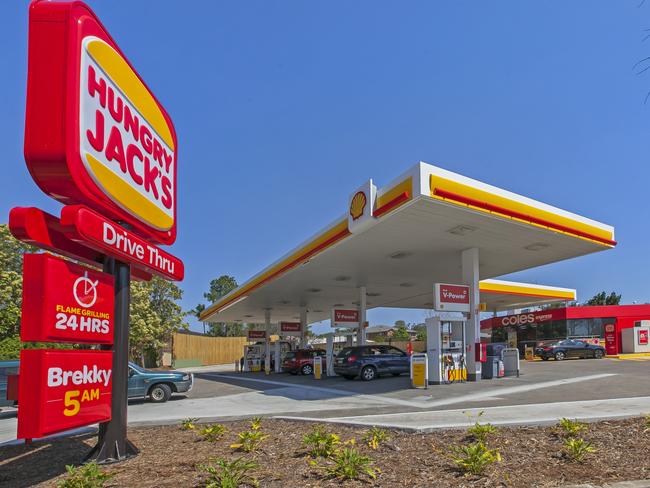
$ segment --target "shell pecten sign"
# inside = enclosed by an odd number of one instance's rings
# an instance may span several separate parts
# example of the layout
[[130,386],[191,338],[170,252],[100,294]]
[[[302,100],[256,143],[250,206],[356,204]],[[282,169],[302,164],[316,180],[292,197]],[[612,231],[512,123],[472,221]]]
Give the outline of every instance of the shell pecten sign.
[[92,11],[81,2],[33,2],[30,8],[29,55],[25,141],[25,157],[32,176],[43,191],[65,204],[83,204],[113,220],[127,222],[134,232],[154,243],[172,244],[176,237],[177,140],[171,119]]

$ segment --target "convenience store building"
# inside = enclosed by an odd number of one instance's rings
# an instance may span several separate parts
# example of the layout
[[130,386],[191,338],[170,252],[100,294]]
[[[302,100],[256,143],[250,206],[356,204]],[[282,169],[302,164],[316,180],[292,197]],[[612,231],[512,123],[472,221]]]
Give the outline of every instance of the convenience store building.
[[564,339],[589,339],[596,340],[605,347],[607,355],[623,354],[622,330],[650,324],[650,303],[642,305],[592,306],[565,307],[494,317],[481,321],[481,329],[484,334],[490,334],[492,342],[507,342],[516,346],[522,351],[527,347],[533,347],[541,342]]

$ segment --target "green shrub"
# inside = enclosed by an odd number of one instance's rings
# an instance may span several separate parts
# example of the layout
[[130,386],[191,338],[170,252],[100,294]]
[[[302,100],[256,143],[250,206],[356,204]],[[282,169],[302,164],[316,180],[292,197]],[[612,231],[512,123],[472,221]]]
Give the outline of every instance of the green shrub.
[[208,473],[209,477],[206,483],[206,488],[237,488],[243,486],[251,486],[255,487],[259,486],[259,482],[248,473],[259,466],[255,461],[245,459],[241,457],[229,462],[221,458],[214,460],[212,464],[201,466],[201,469]]
[[360,478],[365,475],[375,480],[378,471],[372,467],[373,463],[370,457],[362,455],[354,448],[344,448],[336,451],[329,464],[324,467],[325,471],[327,475],[345,480],[355,480]]
[[266,434],[259,430],[252,430],[238,433],[239,443],[231,444],[230,448],[234,449],[249,453],[259,450],[261,443],[270,436]]
[[223,436],[226,431],[227,431],[226,427],[221,424],[213,424],[203,427],[199,432],[206,440],[210,442],[214,442]]
[[646,414],[644,417],[644,432],[646,432],[650,431],[650,414]]
[[597,450],[592,446],[590,442],[583,440],[585,439],[579,438],[569,437],[564,441],[564,445],[565,453],[573,460],[580,462],[582,462],[586,454],[592,453]]
[[559,424],[560,426],[566,436],[570,437],[574,437],[582,431],[587,429],[587,425],[576,420],[572,420],[567,418],[561,418]]
[[313,427],[311,432],[303,436],[303,444],[308,450],[310,456],[315,457],[329,457],[333,455],[337,447],[340,443],[340,437],[335,434],[326,432],[325,428],[321,424]]
[[500,452],[496,449],[488,449],[483,442],[478,441],[466,446],[457,447],[453,449],[452,458],[455,463],[462,471],[476,475],[481,475],[487,467],[495,462],[501,461]]
[[114,476],[99,468],[99,467],[96,463],[92,462],[79,467],[75,467],[71,465],[66,466],[67,475],[65,479],[56,484],[58,488],[102,488],[106,482]]
[[180,426],[181,430],[194,430],[196,427],[196,421],[198,421],[198,418],[187,418],[183,420],[182,420]]
[[390,438],[388,432],[384,429],[374,426],[363,435],[362,439],[371,449],[376,450],[382,443],[387,442]]

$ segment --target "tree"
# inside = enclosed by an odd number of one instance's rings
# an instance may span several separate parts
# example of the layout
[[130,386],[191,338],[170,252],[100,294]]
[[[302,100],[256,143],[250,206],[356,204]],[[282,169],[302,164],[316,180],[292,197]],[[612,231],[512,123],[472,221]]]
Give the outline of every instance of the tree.
[[[226,295],[239,286],[235,278],[229,275],[223,275],[210,281],[209,292],[204,293],[204,297],[212,304],[216,303],[219,299]],[[231,323],[220,322],[208,324],[208,335],[217,336],[240,336],[244,335],[244,326],[240,323]],[[200,304],[195,307],[194,311],[198,318],[206,308],[204,304]]]
[[208,293],[204,293],[204,298],[208,300],[212,304],[216,303],[219,299],[227,294],[238,286],[236,279],[234,277],[227,275],[223,275],[215,279],[211,280]]
[[182,298],[183,291],[174,283],[154,276],[150,282],[132,282],[131,287],[131,297],[129,342],[131,357],[144,366],[144,358],[146,353],[157,353],[162,346],[169,342],[172,333],[188,327],[184,320],[185,314],[177,301]]
[[23,243],[14,238],[6,224],[1,224],[0,229],[0,339],[1,359],[17,358],[20,350],[20,342],[18,337],[20,324],[22,296],[22,257],[24,253],[38,251],[35,247]]
[[410,335],[406,326],[405,322],[403,320],[399,320],[395,322],[395,328],[393,333],[392,340],[397,341],[410,341]]
[[593,306],[602,305],[619,305],[621,300],[622,294],[616,294],[613,290],[608,296],[605,291],[600,292],[595,295],[584,304]]

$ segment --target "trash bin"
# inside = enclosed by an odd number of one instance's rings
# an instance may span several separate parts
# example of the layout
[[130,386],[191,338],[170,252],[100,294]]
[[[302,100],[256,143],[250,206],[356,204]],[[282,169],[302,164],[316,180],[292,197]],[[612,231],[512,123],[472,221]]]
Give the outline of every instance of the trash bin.
[[486,362],[482,364],[482,371],[481,375],[482,379],[491,379],[499,377],[499,368],[500,356],[487,356]]

